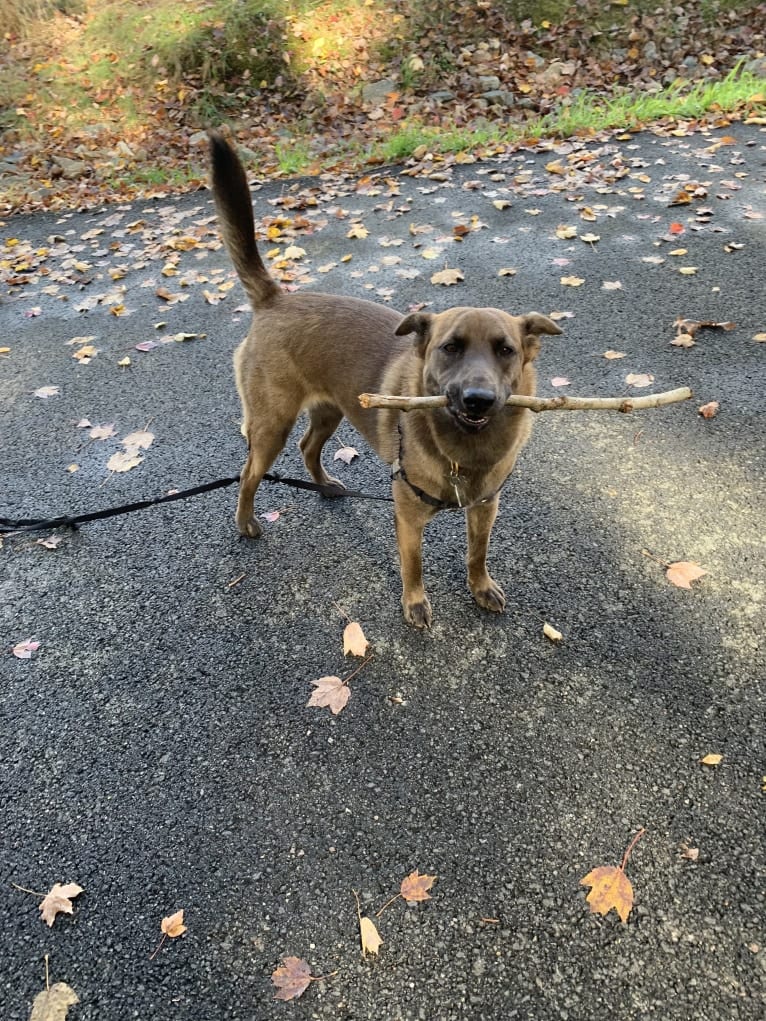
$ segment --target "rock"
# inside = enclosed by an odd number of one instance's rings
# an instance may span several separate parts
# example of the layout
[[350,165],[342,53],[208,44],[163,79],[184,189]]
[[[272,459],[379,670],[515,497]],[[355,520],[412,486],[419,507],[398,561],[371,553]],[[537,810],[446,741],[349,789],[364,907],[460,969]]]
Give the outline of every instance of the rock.
[[53,159],[54,164],[58,167],[65,180],[75,180],[86,175],[89,169],[89,164],[84,161],[70,159],[66,157],[55,155]]
[[492,105],[496,105],[506,107],[512,107],[516,105],[516,98],[513,92],[499,89],[488,91],[483,93],[482,98],[486,100]]
[[429,99],[439,104],[453,102],[455,99],[455,94],[448,90],[441,90],[430,94]]
[[501,85],[500,79],[496,76],[490,75],[479,76],[478,81],[481,90],[483,94],[490,91],[495,91],[500,89]]
[[398,91],[398,86],[396,81],[389,78],[363,85],[362,90],[362,98],[365,103],[369,103],[373,105],[379,105],[385,103],[387,97],[390,93]]
[[652,63],[656,61],[658,57],[658,52],[656,44],[650,39],[645,45],[643,49],[643,56],[646,61]]

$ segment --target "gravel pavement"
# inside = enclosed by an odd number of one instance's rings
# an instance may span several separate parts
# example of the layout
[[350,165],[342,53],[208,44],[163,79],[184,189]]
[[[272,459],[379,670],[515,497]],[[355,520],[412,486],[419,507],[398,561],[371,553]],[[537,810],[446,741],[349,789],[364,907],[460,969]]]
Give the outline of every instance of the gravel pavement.
[[[281,269],[298,285],[388,301],[402,312],[415,303],[495,305],[514,312],[560,313],[564,336],[543,339],[539,392],[606,396],[692,386],[693,402],[631,415],[544,413],[503,495],[489,566],[509,598],[503,617],[479,611],[465,587],[463,518],[444,513],[426,531],[425,564],[435,626],[422,634],[403,624],[391,506],[262,487],[257,510],[281,512],[255,544],[239,540],[234,527],[235,488],[58,533],[55,550],[28,534],[5,537],[0,555],[0,798],[0,1001],[5,1021],[25,1021],[45,980],[68,983],[80,998],[67,1021],[268,1021],[281,1018],[428,1021],[467,1019],[761,1021],[766,987],[764,774],[766,566],[764,366],[766,322],[766,128],[740,125],[681,137],[642,134],[406,174],[387,168],[367,178],[264,182],[254,192],[264,251],[299,246],[306,254]],[[0,387],[1,516],[46,517],[143,499],[239,472],[244,456],[230,354],[248,328],[243,292],[219,243],[208,192],[89,211],[13,218],[0,231]],[[590,913],[581,879],[598,865],[618,865],[635,832],[645,829],[626,866],[636,898],[627,923]],[[349,675],[359,661],[343,657],[341,610],[364,628],[374,657],[351,681],[352,698],[339,716],[307,705],[313,678]],[[425,903],[393,902],[376,922],[384,942],[377,956],[361,958],[354,891],[373,915],[414,869],[438,877]],[[355,445],[360,457],[331,469],[354,487],[385,495],[388,471],[345,423],[334,446]],[[291,954],[307,961],[318,980],[291,1004],[276,1002],[270,975]],[[57,882],[76,882],[85,890],[49,929],[38,916],[39,896]],[[154,435],[127,472],[106,467],[135,430]],[[708,572],[688,590],[671,585],[663,564],[694,561]],[[690,348],[671,345],[677,317],[737,326],[699,329]],[[188,931],[156,950],[162,918],[183,907]],[[288,475],[305,472],[293,438],[275,466]],[[444,267],[461,269],[465,281],[447,288],[429,280]],[[30,637],[41,644],[26,660],[11,651]],[[643,390],[625,384],[629,373],[654,376]],[[542,635],[545,621],[564,633],[557,645]],[[696,409],[714,400],[721,409],[707,420]],[[114,436],[90,438],[94,426],[114,426]],[[368,236],[347,237],[356,221]]]

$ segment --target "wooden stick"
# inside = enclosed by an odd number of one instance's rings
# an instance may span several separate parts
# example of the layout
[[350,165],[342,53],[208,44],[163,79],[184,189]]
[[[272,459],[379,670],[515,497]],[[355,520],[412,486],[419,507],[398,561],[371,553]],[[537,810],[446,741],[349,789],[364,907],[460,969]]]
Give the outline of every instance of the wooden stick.
[[[655,408],[687,400],[693,396],[691,389],[686,387],[655,394],[633,397],[612,397],[608,398],[557,396],[550,398],[540,398],[517,395],[509,397],[506,402],[506,406],[526,408],[536,413],[545,411],[564,410],[612,410],[628,414],[634,410]],[[447,406],[447,398],[443,396],[410,397],[362,393],[358,398],[362,408],[392,408],[407,412],[414,410],[427,410]]]

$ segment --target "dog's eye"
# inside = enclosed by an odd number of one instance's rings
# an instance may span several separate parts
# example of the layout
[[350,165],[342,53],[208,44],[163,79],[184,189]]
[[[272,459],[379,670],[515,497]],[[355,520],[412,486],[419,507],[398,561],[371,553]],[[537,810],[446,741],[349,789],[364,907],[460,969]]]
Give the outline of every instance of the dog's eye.
[[441,346],[441,350],[445,353],[452,355],[461,353],[463,349],[463,345],[461,341],[455,339],[454,338]]
[[504,343],[498,344],[497,351],[498,357],[508,358],[516,354],[516,352],[514,348]]

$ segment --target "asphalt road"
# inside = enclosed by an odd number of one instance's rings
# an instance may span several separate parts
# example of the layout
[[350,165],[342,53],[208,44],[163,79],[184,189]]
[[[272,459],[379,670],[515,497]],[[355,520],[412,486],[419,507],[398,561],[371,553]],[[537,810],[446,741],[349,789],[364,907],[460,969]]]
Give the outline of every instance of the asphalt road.
[[[413,303],[495,305],[514,311],[565,312],[563,337],[544,339],[538,393],[615,395],[692,386],[692,403],[627,416],[588,412],[543,414],[502,500],[489,566],[509,597],[505,616],[487,616],[474,605],[465,586],[463,521],[444,513],[427,530],[426,579],[436,618],[429,634],[403,624],[391,509],[385,504],[331,501],[264,486],[258,511],[280,510],[258,543],[240,542],[233,525],[234,488],[68,531],[54,550],[25,535],[5,538],[2,550],[0,1000],[5,1021],[25,1020],[45,980],[68,982],[80,998],[68,1021],[334,1019],[507,1019],[754,1021],[763,1017],[766,980],[764,793],[765,652],[764,345],[752,339],[766,330],[766,130],[738,125],[704,135],[660,138],[650,134],[406,176],[386,170],[369,180],[266,183],[256,192],[256,216],[291,219],[264,248],[303,247],[296,271],[326,290],[384,299],[403,312]],[[248,326],[243,293],[218,242],[207,192],[84,213],[12,219],[0,227],[0,357],[1,515],[40,517],[141,499],[238,472],[245,457],[229,356]],[[363,626],[375,657],[351,682],[352,698],[340,716],[307,706],[312,679],[355,669],[340,646],[344,620],[335,604]],[[626,865],[636,898],[628,923],[589,913],[580,879],[598,865],[616,865],[639,827],[646,830]],[[360,957],[354,889],[367,913],[382,907],[414,868],[438,878],[425,904],[393,903],[378,921],[384,943],[377,958]],[[338,440],[358,447],[359,459],[332,467],[351,485],[385,494],[387,471],[345,424]],[[318,980],[290,1005],[275,1001],[270,976],[286,954],[305,958]],[[59,881],[83,886],[72,913],[44,926],[35,895]],[[121,439],[137,429],[155,436],[140,464],[120,474],[106,468]],[[735,330],[701,329],[692,348],[672,347],[675,318],[736,323]],[[694,560],[708,572],[689,591],[672,586],[661,564]],[[189,930],[149,959],[160,938],[160,920],[181,907]],[[444,266],[463,270],[464,282],[448,288],[429,283]],[[276,466],[288,474],[303,470],[293,441]],[[206,335],[141,351],[134,346],[183,332]],[[111,439],[91,439],[81,420],[115,427]],[[88,364],[72,357],[88,336],[98,352]],[[41,642],[30,660],[10,650],[29,637]],[[650,388],[628,388],[628,373],[651,373]],[[600,240],[556,237],[560,224]],[[557,646],[542,635],[544,621],[564,633]],[[705,421],[696,408],[718,400],[719,415]],[[369,230],[366,238],[347,238],[355,218]],[[691,202],[667,205],[686,183]],[[699,764],[709,752],[724,756],[716,768]],[[455,224],[476,229],[453,241]]]

